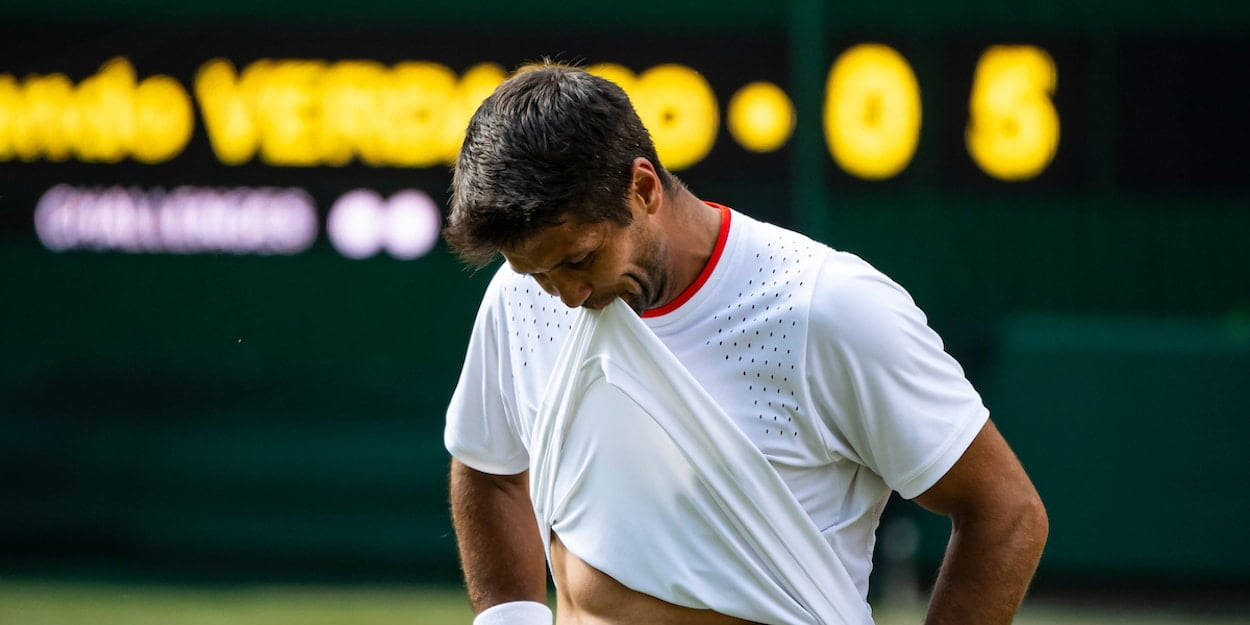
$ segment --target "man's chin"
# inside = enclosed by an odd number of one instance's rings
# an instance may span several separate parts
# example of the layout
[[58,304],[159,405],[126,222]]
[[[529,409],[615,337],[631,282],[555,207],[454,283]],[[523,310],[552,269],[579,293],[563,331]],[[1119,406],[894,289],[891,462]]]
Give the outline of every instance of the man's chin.
[[619,297],[623,302],[638,314],[641,315],[645,309],[640,296],[630,293],[625,293],[600,302],[588,303],[583,304],[582,307],[596,311],[601,310],[609,305]]

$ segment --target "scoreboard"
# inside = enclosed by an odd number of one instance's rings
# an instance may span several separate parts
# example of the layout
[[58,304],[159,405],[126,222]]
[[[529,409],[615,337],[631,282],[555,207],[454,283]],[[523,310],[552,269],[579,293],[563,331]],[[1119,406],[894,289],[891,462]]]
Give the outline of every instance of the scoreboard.
[[[919,190],[939,199],[974,191],[1006,196],[1040,193],[1077,197],[1118,193],[1245,193],[1250,183],[1237,157],[1250,135],[1243,107],[1250,97],[1242,74],[1250,44],[1235,32],[1185,38],[1012,28],[1001,34],[921,31],[876,27],[863,35],[825,28],[810,55],[798,50],[787,30],[766,24],[719,34],[695,31],[588,34],[589,28],[537,34],[502,27],[484,39],[471,30],[285,26],[253,27],[43,24],[7,28],[0,72],[0,174],[11,180],[2,224],[10,237],[35,234],[47,249],[298,253],[315,244],[333,221],[386,249],[384,231],[399,232],[401,255],[412,259],[428,251],[464,126],[479,102],[517,67],[546,58],[578,64],[625,87],[668,167],[711,195],[751,186],[780,199],[756,210],[781,223],[806,223],[812,189],[861,193]],[[331,220],[329,214],[346,193],[357,191],[350,216]],[[401,209],[390,209],[390,195],[402,190]],[[160,243],[165,221],[172,225],[169,244]],[[212,243],[177,243],[198,237]]]
[[[342,166],[355,159],[369,166],[422,167],[453,164],[464,128],[477,105],[508,75],[505,69],[493,61],[476,64],[459,76],[443,63],[405,60],[390,67],[362,60],[260,59],[239,70],[223,57],[206,61],[196,70],[193,90],[169,75],[157,74],[139,80],[129,59],[116,56],[76,85],[64,73],[30,74],[21,79],[0,73],[0,160],[115,163],[128,158],[147,164],[165,163],[183,153],[194,134],[197,108],[216,159],[224,165],[238,165],[256,158],[271,166]],[[893,47],[878,43],[858,43],[840,54],[828,74],[823,119],[830,154],[844,171],[867,180],[887,179],[905,169],[915,152],[921,125],[921,92],[912,66]],[[1052,99],[1058,78],[1054,60],[1040,47],[999,45],[988,48],[977,61],[969,104],[967,149],[983,172],[1002,181],[1035,178],[1050,164],[1059,142],[1059,117]],[[677,172],[700,162],[714,146],[721,114],[715,93],[699,71],[676,62],[655,66],[637,74],[619,63],[607,62],[586,66],[588,72],[610,79],[625,88],[657,145],[662,161]],[[726,105],[725,120],[730,134],[743,149],[767,154],[784,146],[794,129],[794,104],[777,84],[759,79],[736,90]]]

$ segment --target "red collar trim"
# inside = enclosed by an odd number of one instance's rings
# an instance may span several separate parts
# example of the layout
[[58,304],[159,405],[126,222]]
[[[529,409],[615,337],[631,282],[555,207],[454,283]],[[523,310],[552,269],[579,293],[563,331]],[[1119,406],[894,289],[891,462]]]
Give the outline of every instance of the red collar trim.
[[709,260],[692,284],[688,287],[672,301],[661,307],[647,310],[642,313],[641,317],[646,318],[658,317],[675,311],[693,297],[706,282],[713,272],[723,252],[729,232],[732,211],[727,207],[716,203],[704,201],[708,205],[719,209],[721,213],[721,219],[720,226],[716,241]]

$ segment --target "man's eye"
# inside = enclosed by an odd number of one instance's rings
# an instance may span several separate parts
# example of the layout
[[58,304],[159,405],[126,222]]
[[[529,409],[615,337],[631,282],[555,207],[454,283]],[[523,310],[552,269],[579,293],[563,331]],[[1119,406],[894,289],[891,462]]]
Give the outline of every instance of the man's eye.
[[594,256],[594,252],[590,252],[577,261],[567,263],[568,267],[576,269],[585,267],[585,266],[589,265]]

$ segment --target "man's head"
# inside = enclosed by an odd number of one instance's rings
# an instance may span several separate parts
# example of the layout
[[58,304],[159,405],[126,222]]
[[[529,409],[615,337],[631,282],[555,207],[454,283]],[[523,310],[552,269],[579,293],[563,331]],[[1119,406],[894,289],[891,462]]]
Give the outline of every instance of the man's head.
[[602,307],[619,295],[636,311],[651,306],[663,288],[663,245],[650,220],[666,193],[679,184],[660,164],[651,140],[624,92],[617,85],[574,68],[546,63],[521,70],[486,99],[470,121],[453,176],[450,219],[444,237],[467,263],[482,267],[501,252],[516,270],[533,275],[542,287],[572,306]]

